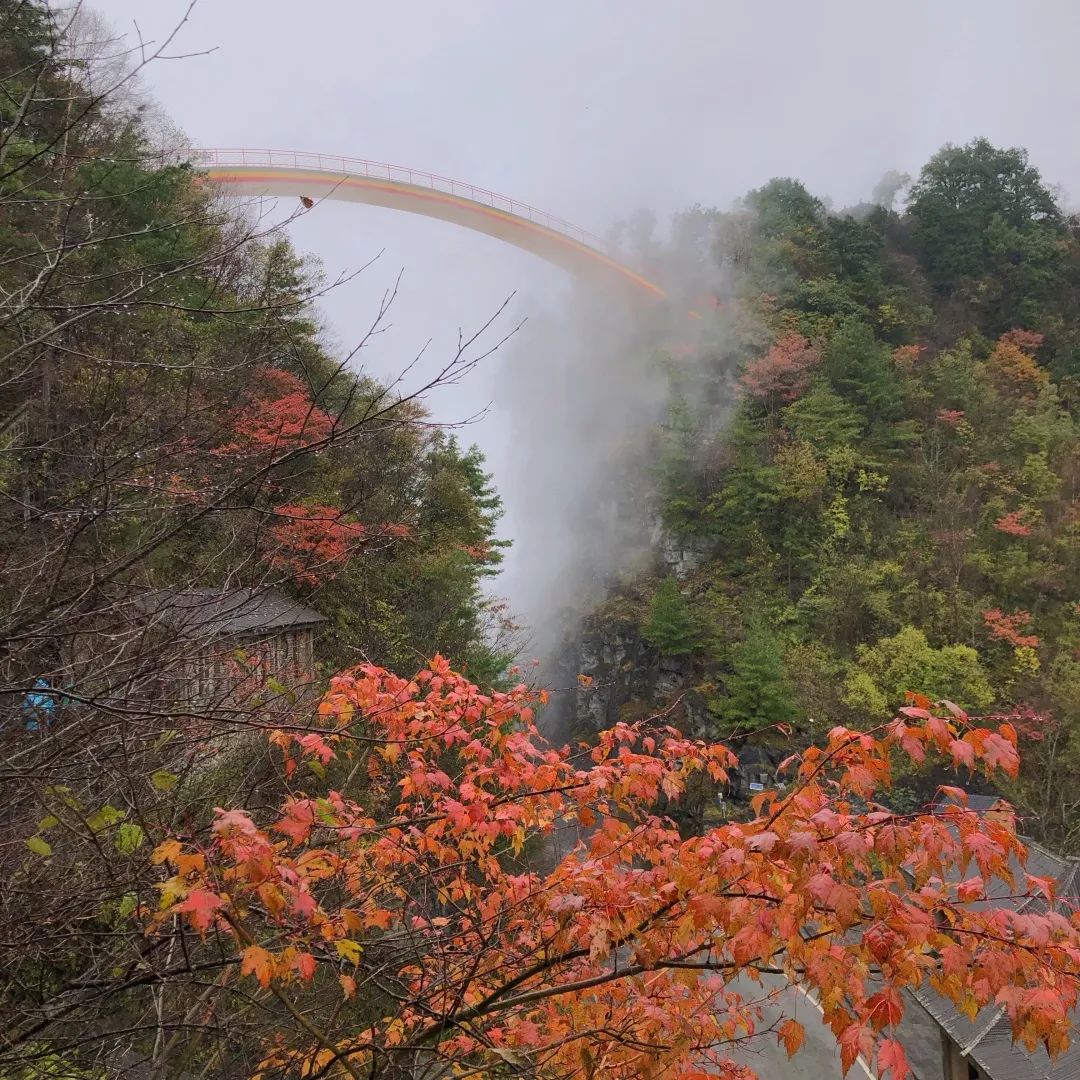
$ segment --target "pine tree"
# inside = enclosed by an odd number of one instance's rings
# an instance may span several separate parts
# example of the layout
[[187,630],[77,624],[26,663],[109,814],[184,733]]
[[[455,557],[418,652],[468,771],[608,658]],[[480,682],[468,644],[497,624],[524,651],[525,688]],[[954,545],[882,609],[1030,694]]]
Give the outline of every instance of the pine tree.
[[794,691],[784,667],[781,643],[762,618],[757,615],[749,625],[745,637],[732,651],[733,672],[727,679],[727,694],[722,711],[723,718],[732,727],[760,728],[790,721],[797,712]]
[[860,320],[848,319],[842,326],[830,343],[826,353],[824,371],[829,381],[838,394],[862,411],[868,422],[893,419],[900,401],[899,388],[888,348],[877,340],[872,329]]
[[825,380],[820,380],[801,398],[786,408],[783,415],[785,427],[803,442],[811,446],[818,452],[854,445],[862,429],[862,422],[856,410],[833,390]]
[[685,655],[691,653],[701,642],[701,628],[687,600],[681,592],[675,579],[669,576],[662,584],[652,600],[647,621],[641,630],[646,641],[667,655]]

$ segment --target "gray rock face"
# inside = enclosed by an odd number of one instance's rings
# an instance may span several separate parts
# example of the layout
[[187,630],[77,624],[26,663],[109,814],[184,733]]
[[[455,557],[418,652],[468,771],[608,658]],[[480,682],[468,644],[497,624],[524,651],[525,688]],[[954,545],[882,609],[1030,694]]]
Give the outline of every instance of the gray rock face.
[[[651,701],[655,696],[660,664],[656,651],[644,642],[636,625],[626,620],[613,619],[606,621],[596,620],[588,622],[569,638],[554,666],[554,684],[564,689],[545,713],[545,730],[550,738],[590,738],[618,721],[620,708],[631,700]],[[590,682],[586,687],[579,684],[577,675],[585,675]]]
[[[558,666],[558,685],[568,688],[561,697],[557,723],[560,735],[587,738],[618,722],[621,707],[632,701],[659,706],[682,693],[691,698],[692,669],[689,657],[661,655],[644,641],[637,626],[625,619],[588,624],[566,645]],[[592,681],[586,687],[578,684],[577,675],[585,676]]]
[[[558,686],[568,688],[556,698],[558,712],[548,712],[547,731],[552,740],[589,740],[618,721],[622,707],[630,702],[659,709],[681,696],[681,716],[691,737],[714,740],[719,734],[719,718],[709,709],[705,696],[693,687],[694,675],[690,657],[661,655],[642,639],[638,626],[626,619],[596,617],[569,639],[559,662]],[[730,771],[726,797],[742,803],[755,792],[776,783],[776,769],[786,752],[774,747],[739,741],[733,747],[740,762]],[[578,683],[578,674],[592,679],[586,687]]]
[[[621,707],[631,701],[661,706],[679,694],[686,694],[685,706],[690,709],[692,670],[687,657],[662,656],[642,639],[639,627],[631,619],[599,615],[585,618],[581,625],[566,627],[564,645],[545,673],[548,684],[563,688],[543,714],[545,733],[554,740],[570,737],[587,738],[617,722]],[[640,551],[654,572],[660,562],[667,572],[683,579],[704,564],[713,552],[710,539],[679,536],[665,528],[660,515],[635,503],[633,518]],[[709,718],[702,702],[696,703],[700,716],[692,721],[703,737],[708,734]],[[577,675],[585,675],[593,681],[587,687],[578,686]]]
[[591,686],[576,691],[575,723],[579,730],[594,733],[616,723],[621,705],[634,698],[651,699],[657,671],[657,660],[654,652],[643,641],[636,626],[622,622],[587,629],[576,644],[578,672],[593,679]]
[[662,697],[672,695],[684,689],[688,684],[691,674],[690,658],[678,656],[662,656],[658,659],[656,676],[653,682],[654,694]]
[[655,516],[650,519],[649,530],[651,543],[668,572],[679,578],[684,578],[702,566],[707,560],[711,552],[711,542],[706,538],[683,536],[675,534],[666,528],[660,518]]
[[708,707],[704,695],[697,691],[691,690],[685,695],[684,706],[688,723],[688,734],[695,738],[709,740],[714,739],[717,734],[718,719]]

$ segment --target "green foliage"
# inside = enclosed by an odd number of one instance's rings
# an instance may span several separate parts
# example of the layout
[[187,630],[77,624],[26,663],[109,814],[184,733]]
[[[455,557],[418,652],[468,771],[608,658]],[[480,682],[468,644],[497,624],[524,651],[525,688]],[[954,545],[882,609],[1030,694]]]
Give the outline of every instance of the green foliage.
[[48,1043],[32,1042],[25,1046],[23,1055],[29,1064],[10,1067],[0,1067],[0,1080],[106,1080],[107,1073],[99,1067],[80,1063],[72,1056],[55,1052]]
[[820,380],[801,398],[786,408],[783,415],[784,426],[798,438],[819,452],[831,450],[852,445],[858,437],[864,422],[855,407],[839,394],[824,380]]
[[409,537],[350,563],[320,590],[318,605],[332,619],[325,635],[324,655],[332,667],[347,665],[357,642],[363,642],[367,653],[389,666],[407,670],[419,655],[450,655],[479,682],[490,686],[513,658],[507,639],[510,627],[496,602],[484,596],[481,581],[496,574],[507,544],[494,534],[503,508],[476,447],[463,451],[454,438],[438,432],[425,446],[414,449],[395,499],[409,508],[402,516],[413,523]]
[[[162,160],[160,147],[175,138],[124,87],[99,101],[90,87],[122,84],[131,54],[112,48],[91,15],[36,0],[0,1],[0,528],[0,699],[6,841],[0,874],[26,902],[0,948],[2,1077],[94,1076],[130,1069],[210,1077],[255,1068],[246,1004],[238,1006],[217,962],[192,968],[187,950],[145,952],[145,920],[171,870],[150,857],[163,833],[176,829],[203,837],[214,805],[262,805],[331,766],[317,758],[297,773],[265,739],[266,730],[307,728],[328,675],[369,659],[408,673],[439,651],[485,688],[504,680],[514,648],[512,623],[486,587],[507,545],[496,536],[502,507],[479,452],[433,430],[422,405],[352,368],[353,354],[330,349],[313,303],[324,283],[317,266],[293,250],[282,231],[220,199],[196,167]],[[312,671],[303,634],[236,635],[216,624],[182,628],[139,605],[147,596],[269,586],[328,617],[315,642]],[[369,776],[362,737],[340,755],[335,787],[362,799]],[[49,724],[27,731],[26,691],[42,684],[58,692]],[[240,1035],[234,1046],[217,1039],[228,1028]],[[60,37],[74,14],[74,36]]]
[[877,340],[872,329],[861,321],[847,320],[841,327],[828,346],[825,356],[824,373],[833,389],[847,402],[860,410],[867,425],[893,419],[896,415],[900,397],[899,386],[888,348]]
[[911,189],[906,210],[912,222],[912,235],[931,281],[938,287],[951,288],[965,278],[977,278],[1002,268],[1002,256],[1022,263],[1047,236],[1060,232],[1063,217],[1050,192],[1044,186],[1038,170],[1028,164],[1028,155],[1023,149],[997,149],[985,139],[977,139],[963,147],[947,145],[930,160]]
[[962,147],[946,146],[928,164],[913,187],[908,205],[913,240],[932,284],[941,290],[961,294],[980,310],[993,334],[1014,326],[1033,326],[1045,319],[1051,325],[1061,313],[1062,289],[1067,290],[1069,270],[1064,217],[1023,149],[998,149],[982,138]]
[[29,838],[25,841],[25,846],[32,852],[43,857],[48,857],[52,855],[52,846],[40,836],[36,835]]
[[693,527],[693,520],[698,507],[700,493],[694,477],[694,444],[697,427],[691,408],[683,396],[675,391],[669,405],[668,416],[659,433],[659,443],[654,470],[661,488],[665,492],[664,515],[668,523],[678,531],[690,531]]
[[702,637],[701,627],[689,603],[680,590],[677,581],[672,577],[668,577],[661,584],[650,604],[647,617],[642,627],[642,632],[647,642],[665,654],[676,656],[689,654],[697,647]]
[[726,695],[718,702],[718,710],[728,730],[753,730],[790,722],[797,716],[797,704],[794,690],[784,666],[784,650],[775,630],[762,615],[751,615],[744,638],[732,648],[731,659],[732,672],[724,679]]
[[[1071,667],[1080,645],[1080,518],[1074,493],[1080,449],[1076,372],[1080,370],[1080,240],[1023,152],[977,142],[944,149],[926,165],[901,213],[890,208],[898,177],[880,205],[835,215],[795,180],[776,180],[751,193],[732,213],[709,216],[717,257],[745,306],[734,319],[723,314],[704,332],[695,395],[680,390],[656,458],[666,524],[677,532],[707,534],[714,557],[685,585],[688,595],[724,598],[722,618],[699,601],[708,632],[690,655],[699,687],[718,689],[714,711],[732,710],[723,722],[748,726],[760,715],[784,717],[793,699],[797,715],[859,722],[901,704],[905,689],[945,696],[977,711],[1027,709],[1054,717],[1054,734],[1028,755],[1020,787],[1044,836],[1080,850],[1080,833],[1044,795],[1075,762],[1080,739]],[[823,359],[785,402],[749,389],[721,437],[702,402],[718,399],[735,372],[768,372],[769,350],[792,335],[804,337]],[[1014,648],[991,635],[984,612],[1029,613],[1036,644]],[[783,644],[753,624],[761,604],[785,614]],[[770,681],[778,688],[775,709],[765,699]]]
[[133,823],[124,823],[119,826],[114,843],[116,850],[122,854],[129,855],[134,853],[142,846],[144,839],[144,831],[141,826]]
[[906,691],[922,693],[932,698],[948,698],[967,710],[978,712],[987,708],[994,699],[995,695],[975,650],[969,646],[956,644],[932,648],[921,630],[909,626],[903,628],[894,636],[882,639],[873,645],[860,645],[856,650],[856,661],[845,682],[845,702],[867,718],[875,718],[902,705]]
[[[0,537],[8,553],[61,551],[68,578],[53,587],[81,591],[78,575],[93,572],[94,589],[118,587],[109,567],[123,565],[123,588],[268,584],[298,594],[330,618],[334,633],[320,643],[319,658],[335,666],[366,658],[407,669],[415,657],[441,650],[459,664],[491,675],[506,664],[506,652],[489,630],[489,604],[480,583],[497,572],[506,544],[494,535],[502,509],[478,451],[428,429],[416,403],[397,403],[387,388],[351,371],[324,347],[311,301],[322,283],[319,269],[296,253],[281,233],[262,237],[218,207],[196,172],[184,163],[163,165],[138,115],[90,102],[74,68],[53,56],[56,28],[44,7],[32,2],[7,15],[0,53],[4,116],[15,120],[18,100],[29,95],[16,138],[5,137],[5,176],[0,182],[0,242],[11,255],[0,269],[0,296],[19,297],[35,279],[49,289],[40,304],[0,322],[0,357],[9,356],[0,421],[0,447],[18,438],[21,452],[1,455],[0,484],[33,509],[0,512]],[[300,567],[272,557],[275,538],[267,523],[283,507],[326,507],[380,539],[347,565]],[[276,437],[282,421],[309,416],[332,438],[318,453],[283,453],[297,447]],[[25,345],[69,308],[80,313],[53,343],[46,333],[38,356]],[[63,266],[48,266],[48,252],[63,250]],[[59,422],[67,432],[62,449],[53,429]],[[71,535],[58,530],[58,519],[71,523]],[[0,597],[10,608],[18,591]]]
[[763,238],[772,239],[784,237],[814,228],[824,219],[824,209],[822,203],[808,192],[799,181],[788,178],[772,180],[761,188],[748,194],[745,200],[747,206],[753,210],[757,229]]

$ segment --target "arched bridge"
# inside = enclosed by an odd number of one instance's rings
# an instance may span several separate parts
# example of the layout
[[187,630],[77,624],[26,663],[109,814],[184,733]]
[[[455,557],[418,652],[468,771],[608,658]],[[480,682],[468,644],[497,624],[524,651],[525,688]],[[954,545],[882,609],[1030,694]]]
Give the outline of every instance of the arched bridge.
[[606,251],[604,241],[567,221],[518,201],[477,186],[419,170],[356,158],[301,152],[258,149],[193,149],[185,152],[186,158],[216,183],[234,193],[253,196],[274,195],[316,200],[335,199],[375,205],[445,220],[486,234],[526,250],[577,275],[645,297],[664,298],[664,290]]

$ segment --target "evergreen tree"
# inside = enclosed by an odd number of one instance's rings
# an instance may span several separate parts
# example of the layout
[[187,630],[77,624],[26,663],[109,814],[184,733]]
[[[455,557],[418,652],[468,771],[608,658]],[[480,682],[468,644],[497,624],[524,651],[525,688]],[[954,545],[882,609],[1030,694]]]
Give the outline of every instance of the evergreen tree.
[[755,211],[760,236],[767,238],[782,237],[798,231],[812,228],[824,221],[825,215],[824,206],[817,198],[810,194],[802,183],[790,178],[774,178],[761,188],[749,193],[746,198],[746,205]]
[[862,424],[857,411],[834,391],[825,380],[820,380],[801,398],[786,408],[783,415],[784,426],[800,440],[810,445],[819,453],[825,451],[853,445],[858,437]]
[[654,470],[664,495],[664,516],[670,526],[684,531],[691,527],[699,509],[700,495],[694,468],[694,445],[699,433],[698,425],[686,400],[681,395],[674,397],[669,406],[667,422],[660,428],[657,464]]
[[899,388],[888,348],[877,340],[872,329],[860,320],[850,319],[844,323],[828,346],[825,358],[825,372],[831,384],[838,393],[862,411],[868,423],[894,418],[899,402]]
[[691,653],[701,642],[701,626],[673,576],[664,580],[651,603],[647,620],[641,630],[647,642],[667,655],[685,655]]
[[796,714],[797,708],[794,691],[784,667],[782,644],[761,615],[751,618],[744,638],[732,650],[733,673],[726,678],[727,695],[722,708],[723,718],[730,727],[759,728],[791,721]]

